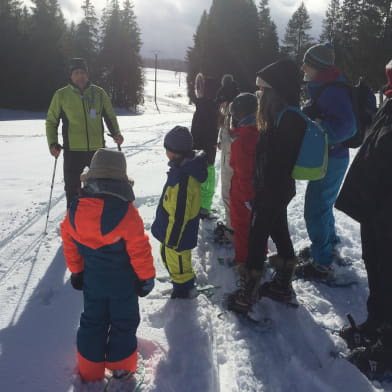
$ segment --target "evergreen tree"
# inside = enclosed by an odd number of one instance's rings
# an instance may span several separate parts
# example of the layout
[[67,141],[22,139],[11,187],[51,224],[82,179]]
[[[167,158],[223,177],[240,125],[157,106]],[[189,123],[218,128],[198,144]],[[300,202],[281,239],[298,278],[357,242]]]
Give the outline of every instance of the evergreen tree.
[[261,65],[265,66],[277,60],[279,56],[279,42],[276,25],[272,20],[270,14],[269,4],[269,0],[261,0],[259,4],[259,18],[260,22],[259,27],[259,35],[262,61]]
[[95,9],[91,0],[84,0],[81,7],[84,14],[84,18],[76,27],[74,35],[74,42],[72,50],[72,57],[81,57],[85,59],[88,65],[90,77],[93,81],[98,75],[98,71],[95,66],[97,61],[98,49],[98,20],[96,17]]
[[2,54],[0,64],[0,107],[17,108],[22,92],[26,63],[24,53],[25,46],[24,41],[24,25],[23,12],[21,6],[21,2],[16,0],[1,0],[0,7],[0,53]]
[[206,44],[208,37],[208,29],[209,27],[208,22],[208,14],[205,10],[202,15],[198,26],[196,32],[193,37],[194,42],[194,46],[192,48],[188,48],[186,56],[186,60],[188,64],[187,82],[188,90],[188,95],[193,102],[196,98],[194,92],[194,83],[195,77],[200,70],[205,68],[203,65],[203,61],[206,57]]
[[320,42],[329,42],[334,45],[336,44],[338,39],[338,35],[341,30],[341,19],[340,0],[330,0],[330,2],[327,10],[325,19],[323,20],[322,31],[320,37]]
[[338,62],[341,66],[345,74],[352,82],[356,82],[360,76],[364,77],[371,87],[378,89],[384,81],[384,66],[388,58],[389,54],[386,53],[384,45],[391,45],[391,40],[388,41],[386,32],[390,27],[385,23],[390,23],[391,1],[379,0],[374,1],[358,0],[344,0],[342,7],[342,32],[339,38],[339,42],[336,49]]
[[193,87],[192,82],[197,72],[202,72],[207,76],[215,78],[218,84],[223,74],[228,73],[233,74],[243,91],[255,91],[255,74],[261,65],[261,58],[260,43],[258,34],[259,22],[257,8],[253,0],[213,0],[209,13],[204,13],[194,38],[194,46],[188,50],[189,71],[188,80],[188,91],[191,98]]
[[311,36],[306,32],[311,29],[312,25],[311,21],[306,8],[304,2],[302,2],[299,7],[294,13],[288,23],[285,34],[283,42],[284,46],[282,50],[284,54],[291,57],[296,60],[299,65],[302,62],[303,56],[307,48],[312,45],[312,40]]
[[66,60],[64,56],[64,40],[66,27],[62,13],[59,8],[57,0],[32,0],[34,5],[30,19],[28,42],[29,47],[28,56],[29,60],[28,77],[26,92],[29,106],[38,109],[43,109],[47,107],[55,90],[63,85],[66,73]]
[[128,0],[124,1],[124,9],[120,10],[118,0],[112,0],[110,6],[103,15],[103,36],[102,45],[100,53],[100,63],[102,67],[102,84],[111,96],[114,105],[125,108],[134,107],[142,101],[143,81],[141,66],[140,48],[141,46],[140,33],[134,12],[132,3]]

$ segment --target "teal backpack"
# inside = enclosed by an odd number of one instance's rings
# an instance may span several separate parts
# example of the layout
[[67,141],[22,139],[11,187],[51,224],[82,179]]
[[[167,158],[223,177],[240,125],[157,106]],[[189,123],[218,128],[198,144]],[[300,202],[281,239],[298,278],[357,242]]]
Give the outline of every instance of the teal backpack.
[[275,122],[277,128],[283,115],[288,109],[294,111],[304,119],[307,125],[301,147],[294,167],[291,174],[292,178],[299,180],[318,180],[323,178],[326,174],[328,163],[328,140],[327,135],[320,125],[313,121],[298,108],[293,106],[288,106],[279,113]]

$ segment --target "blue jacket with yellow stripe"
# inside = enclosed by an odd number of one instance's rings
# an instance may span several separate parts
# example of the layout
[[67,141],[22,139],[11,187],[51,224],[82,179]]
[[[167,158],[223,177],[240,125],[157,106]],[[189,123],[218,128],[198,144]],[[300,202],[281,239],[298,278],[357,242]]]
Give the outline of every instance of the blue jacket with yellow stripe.
[[156,217],[151,228],[152,233],[155,238],[168,247],[173,249],[179,252],[185,250],[194,248],[197,244],[197,237],[199,222],[199,213],[201,200],[200,191],[200,186],[207,178],[207,162],[205,153],[195,154],[193,151],[190,156],[169,162],[170,169],[168,173],[168,178],[163,190],[162,195],[156,213]]

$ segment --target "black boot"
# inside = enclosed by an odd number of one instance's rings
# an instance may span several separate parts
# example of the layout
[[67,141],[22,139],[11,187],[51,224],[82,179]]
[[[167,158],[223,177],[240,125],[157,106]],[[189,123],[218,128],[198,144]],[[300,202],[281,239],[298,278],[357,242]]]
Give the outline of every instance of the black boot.
[[354,349],[347,359],[352,363],[359,368],[359,370],[363,373],[370,379],[381,379],[388,373],[392,372],[392,325],[384,325],[381,329],[380,338],[373,345],[366,347],[361,347]]
[[380,336],[380,330],[379,330],[381,323],[368,316],[367,320],[361,324],[357,325],[356,324],[352,316],[348,313],[347,317],[349,321],[350,325],[344,326],[339,333],[340,337],[344,339],[349,349],[354,349],[358,347],[368,347],[374,344]]
[[237,290],[228,297],[228,310],[234,311],[238,313],[247,314],[251,309],[253,304],[255,304],[258,298],[258,292],[260,284],[260,280],[264,274],[264,270],[248,270],[244,264],[237,266],[237,272],[240,278],[239,281],[239,289]]
[[292,286],[291,283],[297,263],[297,258],[295,257],[288,259],[284,259],[278,255],[272,255],[269,259],[270,264],[275,267],[275,274],[272,281],[267,282],[262,285],[259,290],[259,297],[267,297],[273,300],[286,303],[292,301],[296,295]]

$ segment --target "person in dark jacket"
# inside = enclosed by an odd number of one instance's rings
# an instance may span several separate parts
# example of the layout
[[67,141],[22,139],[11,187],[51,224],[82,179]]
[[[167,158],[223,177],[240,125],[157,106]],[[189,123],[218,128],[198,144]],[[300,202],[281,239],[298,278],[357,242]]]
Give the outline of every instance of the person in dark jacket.
[[215,166],[214,166],[216,154],[218,133],[218,106],[214,100],[215,96],[215,83],[213,79],[206,77],[200,73],[196,77],[195,83],[196,105],[196,110],[192,119],[191,132],[193,139],[193,149],[198,150],[202,150],[206,153],[208,161],[208,176],[206,181],[202,184],[201,191],[201,208],[200,212],[201,218],[205,218],[209,219],[213,218],[211,212],[212,203],[215,190]]
[[[297,276],[307,279],[329,280],[334,278],[332,266],[334,259],[336,245],[341,241],[336,233],[333,207],[349,163],[349,149],[340,144],[355,134],[356,130],[356,122],[350,94],[347,88],[333,84],[324,88],[325,84],[333,82],[346,82],[340,71],[334,64],[335,55],[333,46],[329,43],[315,45],[308,49],[304,56],[303,71],[311,104],[302,110],[313,120],[317,120],[328,136],[328,168],[325,177],[316,181],[308,181],[305,197],[304,216],[308,234],[311,241],[310,252],[310,258],[296,268]],[[317,101],[313,104],[314,98],[318,96]],[[321,88],[321,95],[318,94]]]
[[195,275],[191,262],[191,249],[196,248],[200,216],[200,202],[201,184],[207,179],[207,164],[204,152],[196,154],[192,149],[193,142],[191,134],[187,127],[177,126],[165,135],[164,144],[169,162],[170,169],[167,178],[151,229],[152,234],[161,244],[161,254],[162,260],[170,275],[174,287],[170,298],[192,298],[195,294]]
[[[258,119],[260,135],[256,150],[255,174],[254,178],[255,194],[252,204],[252,214],[248,253],[246,266],[240,279],[240,288],[229,299],[229,309],[240,312],[248,312],[257,299],[263,296],[279,301],[288,302],[295,295],[291,285],[291,280],[297,261],[288,229],[287,214],[287,206],[295,194],[295,180],[290,176],[294,166],[300,149],[306,128],[306,122],[299,114],[292,110],[287,110],[291,106],[299,107],[300,83],[299,69],[292,60],[281,60],[271,64],[257,73],[257,81],[261,97],[259,102]],[[277,254],[270,257],[270,263],[276,268],[276,273],[272,281],[264,283],[259,289],[260,280],[263,274],[266,257],[267,242],[270,235],[277,246]],[[277,127],[275,122],[278,116],[285,110]]]
[[81,175],[81,180],[84,184],[83,194],[74,199],[61,226],[65,260],[68,268],[71,272],[71,285],[78,290],[83,290],[84,306],[77,335],[78,363],[79,372],[84,382],[103,381],[105,368],[112,370],[115,378],[126,378],[136,371],[137,361],[137,346],[136,331],[140,321],[138,296],[146,296],[154,287],[155,270],[148,237],[145,233],[143,221],[133,203],[134,197],[132,186],[126,172],[126,161],[123,152],[100,148],[93,156],[89,171]]
[[354,350],[349,359],[367,375],[381,373],[385,371],[392,371],[392,287],[391,283],[392,267],[391,247],[392,239],[392,82],[392,60],[386,65],[387,83],[384,89],[386,99],[376,114],[367,137],[352,163],[336,202],[335,207],[360,223],[360,227],[362,246],[362,256],[367,270],[369,293],[367,304],[367,319],[356,327],[347,326],[342,329],[341,335],[347,342],[349,347],[362,346],[368,347]]

